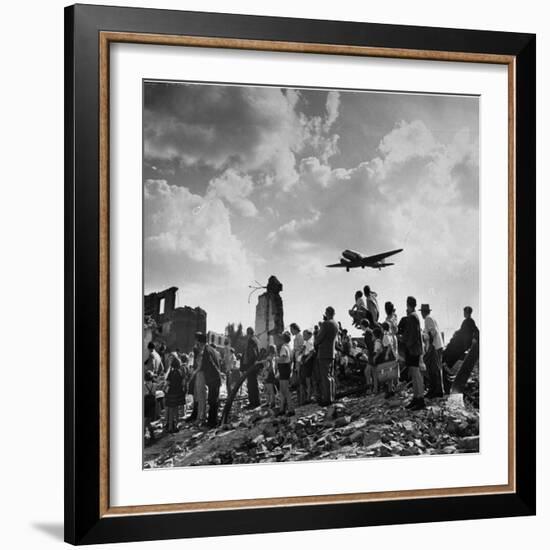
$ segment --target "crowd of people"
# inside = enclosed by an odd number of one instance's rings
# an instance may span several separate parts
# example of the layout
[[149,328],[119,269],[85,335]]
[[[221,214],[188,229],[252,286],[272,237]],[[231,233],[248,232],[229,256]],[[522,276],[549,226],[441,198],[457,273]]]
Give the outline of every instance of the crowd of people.
[[[363,290],[355,292],[355,304],[349,312],[354,326],[362,331],[362,338],[352,338],[336,319],[334,307],[327,306],[321,321],[311,329],[302,330],[295,321],[266,348],[262,348],[251,326],[246,330],[246,344],[242,354],[236,354],[227,338],[222,351],[207,342],[206,333],[196,332],[194,349],[189,355],[149,341],[144,378],[144,406],[145,428],[149,433],[149,443],[155,438],[151,422],[163,418],[165,430],[170,433],[178,432],[182,409],[185,422],[212,428],[219,424],[220,389],[225,378],[227,398],[234,397],[242,377],[246,378],[246,408],[270,407],[279,415],[294,415],[296,406],[314,402],[326,407],[335,401],[337,376],[345,376],[351,365],[360,365],[367,393],[385,392],[386,399],[393,396],[398,382],[407,379],[412,382],[413,397],[405,406],[413,411],[426,407],[426,399],[440,398],[451,389],[450,370],[480,336],[469,306],[464,308],[464,322],[444,348],[442,335],[428,303],[417,309],[417,300],[410,295],[406,300],[406,313],[399,321],[394,304],[389,301],[384,304],[385,319],[381,319],[377,294],[366,285]],[[185,416],[189,406],[190,414]]]

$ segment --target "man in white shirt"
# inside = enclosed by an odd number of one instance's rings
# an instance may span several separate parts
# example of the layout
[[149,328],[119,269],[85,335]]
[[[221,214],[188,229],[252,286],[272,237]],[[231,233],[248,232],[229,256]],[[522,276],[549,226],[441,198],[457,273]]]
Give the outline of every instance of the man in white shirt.
[[428,391],[426,395],[427,398],[439,398],[443,396],[442,372],[442,357],[443,345],[440,331],[437,322],[431,315],[431,310],[429,304],[422,304],[420,310],[422,316],[424,320],[423,340],[424,342],[424,362],[426,366],[428,377]]
[[155,344],[151,341],[149,342],[147,347],[149,352],[149,356],[145,362],[145,371],[149,370],[156,376],[162,375],[164,373],[164,369],[161,358],[158,352],[157,352]]

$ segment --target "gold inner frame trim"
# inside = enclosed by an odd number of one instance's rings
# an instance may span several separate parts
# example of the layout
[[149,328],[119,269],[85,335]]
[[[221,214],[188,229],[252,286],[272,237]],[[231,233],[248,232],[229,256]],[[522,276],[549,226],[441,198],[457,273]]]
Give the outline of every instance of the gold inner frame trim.
[[[516,219],[515,205],[516,189],[515,151],[515,89],[516,85],[515,56],[495,54],[455,52],[291,42],[178,35],[167,35],[102,31],[99,35],[99,106],[99,142],[100,160],[99,201],[100,321],[99,340],[100,360],[100,468],[99,509],[100,517],[131,515],[307,505],[314,505],[408,499],[433,498],[511,493],[516,492],[516,352],[515,329],[516,249],[515,235]],[[109,121],[110,43],[127,43],[265,51],[355,56],[497,64],[507,65],[508,71],[508,333],[509,340],[508,379],[508,484],[501,485],[341,494],[200,502],[111,507],[109,499],[110,470],[109,465],[109,264],[109,151]]]

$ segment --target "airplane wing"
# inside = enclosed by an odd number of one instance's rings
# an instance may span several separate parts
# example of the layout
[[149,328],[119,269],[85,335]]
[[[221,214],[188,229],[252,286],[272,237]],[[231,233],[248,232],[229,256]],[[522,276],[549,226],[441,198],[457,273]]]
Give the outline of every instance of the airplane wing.
[[349,264],[338,263],[336,264],[327,265],[326,267],[331,268],[346,267],[350,267]]
[[366,257],[363,258],[362,261],[365,265],[372,263],[378,262],[388,257],[396,254],[404,250],[402,249],[398,249],[396,250],[395,250]]

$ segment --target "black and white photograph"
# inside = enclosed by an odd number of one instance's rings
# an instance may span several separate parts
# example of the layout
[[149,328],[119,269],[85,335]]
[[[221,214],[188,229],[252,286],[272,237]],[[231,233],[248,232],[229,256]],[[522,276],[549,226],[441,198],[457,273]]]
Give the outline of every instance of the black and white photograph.
[[400,458],[480,452],[479,355],[481,321],[479,287],[479,96],[379,90],[306,88],[206,82],[143,80],[143,469],[301,461]]

